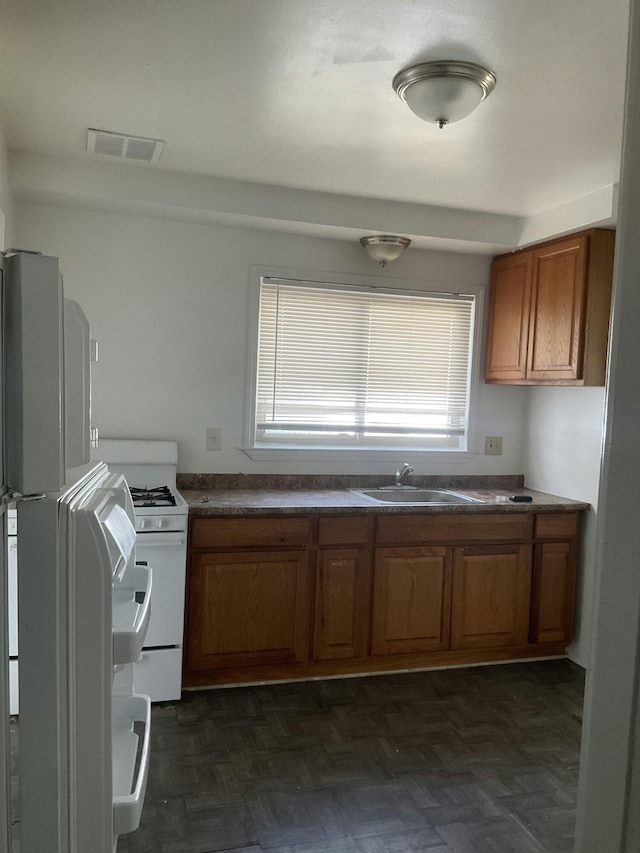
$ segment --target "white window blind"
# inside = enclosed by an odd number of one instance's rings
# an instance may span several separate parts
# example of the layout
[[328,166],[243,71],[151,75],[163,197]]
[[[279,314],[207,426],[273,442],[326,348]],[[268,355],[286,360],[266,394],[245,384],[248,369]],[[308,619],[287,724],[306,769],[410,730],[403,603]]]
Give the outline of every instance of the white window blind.
[[465,448],[468,423],[471,349],[474,306],[474,296],[376,290],[262,277],[261,282],[255,419],[255,445],[335,447],[374,447]]

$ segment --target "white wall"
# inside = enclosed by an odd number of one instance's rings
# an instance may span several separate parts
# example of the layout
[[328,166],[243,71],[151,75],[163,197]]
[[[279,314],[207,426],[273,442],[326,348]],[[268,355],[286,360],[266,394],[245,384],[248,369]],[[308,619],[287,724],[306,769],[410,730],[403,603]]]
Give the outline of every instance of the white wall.
[[[92,324],[92,334],[100,343],[100,360],[94,371],[94,422],[104,436],[178,439],[180,472],[327,473],[388,473],[390,463],[354,462],[347,466],[322,462],[254,462],[242,452],[247,348],[247,315],[251,264],[391,277],[432,283],[447,282],[487,286],[490,262],[487,257],[410,249],[384,272],[372,263],[358,243],[270,232],[24,203],[19,208],[19,244],[60,256],[67,295],[80,301]],[[475,456],[464,463],[415,464],[417,473],[521,473],[524,390],[481,385],[478,394],[478,432],[504,436],[502,457]],[[223,451],[205,452],[203,435],[207,426],[223,427]]]
[[[19,208],[19,245],[58,255],[64,272],[66,294],[82,303],[100,345],[100,360],[94,370],[94,422],[104,436],[178,439],[180,472],[325,473],[389,473],[389,462],[352,462],[346,467],[333,462],[256,462],[237,448],[243,444],[250,265],[255,264],[390,277],[433,283],[456,282],[461,285],[487,285],[490,259],[474,255],[410,250],[384,272],[371,263],[357,243],[270,232],[24,203]],[[475,456],[463,463],[415,464],[418,473],[524,473],[529,487],[597,504],[600,467],[604,397],[603,388],[523,388],[478,385],[478,434],[504,436],[502,457]],[[587,513],[582,537],[576,638],[570,650],[571,657],[585,666],[588,661],[595,564],[595,509]],[[205,426],[222,426],[223,451],[204,451]]]
[[523,469],[527,486],[544,491],[589,502],[593,508],[584,515],[580,551],[580,573],[578,583],[576,637],[569,651],[570,658],[586,667],[590,658],[590,646],[596,564],[596,510],[598,499],[604,418],[605,388],[534,387],[529,389],[526,409]]

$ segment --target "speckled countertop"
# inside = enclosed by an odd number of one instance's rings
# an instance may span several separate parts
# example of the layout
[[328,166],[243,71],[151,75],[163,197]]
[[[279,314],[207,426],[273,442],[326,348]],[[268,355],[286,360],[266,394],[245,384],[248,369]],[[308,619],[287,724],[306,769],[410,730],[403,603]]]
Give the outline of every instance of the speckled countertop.
[[[224,475],[217,479],[215,475],[178,475],[178,487],[187,504],[191,515],[260,515],[396,513],[465,513],[492,512],[572,511],[589,509],[588,503],[524,488],[522,477],[468,477],[464,478],[424,477],[412,478],[411,483],[422,488],[444,488],[478,499],[481,503],[439,505],[383,503],[355,493],[349,489],[370,489],[385,484],[380,477],[374,479],[361,477],[340,478],[341,482],[325,482],[330,478],[312,477],[282,478],[266,476],[261,484],[255,477],[242,481],[243,475]],[[531,503],[514,503],[507,499],[514,494],[532,496]]]

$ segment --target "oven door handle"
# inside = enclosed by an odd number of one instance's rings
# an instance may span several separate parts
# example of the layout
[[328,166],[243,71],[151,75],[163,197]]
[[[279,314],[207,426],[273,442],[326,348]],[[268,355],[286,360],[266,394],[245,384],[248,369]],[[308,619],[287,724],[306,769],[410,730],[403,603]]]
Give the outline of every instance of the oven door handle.
[[186,544],[186,537],[182,534],[141,533],[136,536],[136,549],[138,552],[141,547],[148,547],[150,548],[158,546],[165,547],[169,546],[180,547]]

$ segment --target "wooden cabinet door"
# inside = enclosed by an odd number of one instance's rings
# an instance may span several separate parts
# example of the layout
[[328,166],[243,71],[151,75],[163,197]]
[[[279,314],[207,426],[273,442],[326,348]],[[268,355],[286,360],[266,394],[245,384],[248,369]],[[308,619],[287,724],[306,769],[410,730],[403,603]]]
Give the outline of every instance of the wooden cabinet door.
[[530,641],[534,643],[557,642],[570,642],[573,634],[576,563],[576,545],[574,541],[536,544],[534,552],[534,568],[532,586],[532,596]]
[[319,551],[316,577],[313,652],[313,660],[356,658],[366,654],[366,634],[368,619],[370,593],[369,574],[367,563],[368,554],[362,549],[324,549]]
[[526,371],[533,260],[533,252],[525,252],[498,258],[492,264],[489,315],[486,355],[485,374],[487,380],[520,380],[525,378]]
[[470,649],[521,645],[527,643],[528,639],[531,575],[531,547],[527,545],[486,545],[454,548],[452,609],[451,618],[451,649]]
[[529,331],[529,351],[527,369],[527,379],[566,380],[576,380],[582,377],[582,360],[584,341],[584,316],[586,296],[586,278],[589,238],[584,234],[579,234],[533,251],[533,279]]
[[419,547],[377,548],[375,558],[371,645],[371,655],[397,654],[447,649],[449,642],[451,579],[451,559],[450,548],[439,547]]
[[307,557],[305,552],[284,551],[280,552],[212,553],[195,554],[191,560],[187,643],[187,663],[190,670],[207,670],[255,665],[287,663],[304,660],[309,593]]

